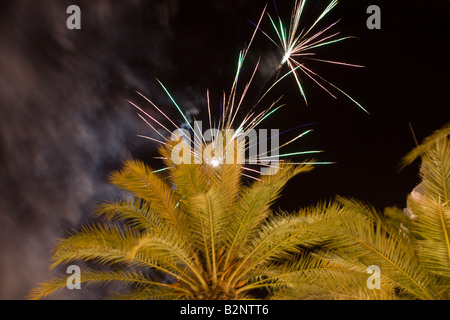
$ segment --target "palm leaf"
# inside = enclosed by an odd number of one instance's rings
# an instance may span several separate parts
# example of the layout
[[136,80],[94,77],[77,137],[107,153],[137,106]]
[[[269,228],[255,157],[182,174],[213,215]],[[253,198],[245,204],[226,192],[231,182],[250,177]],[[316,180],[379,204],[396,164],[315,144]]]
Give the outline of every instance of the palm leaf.
[[429,289],[433,283],[427,273],[419,264],[415,251],[410,242],[400,232],[392,232],[392,228],[385,228],[383,224],[378,223],[361,215],[355,215],[353,219],[342,219],[340,223],[340,227],[335,229],[333,233],[333,241],[327,242],[326,247],[339,255],[343,256],[350,255],[354,258],[359,260],[366,265],[378,265],[384,274],[389,277],[390,281],[400,288],[421,299],[432,299],[436,298],[435,294]]
[[188,198],[195,195],[200,192],[205,192],[207,187],[207,177],[203,173],[200,166],[193,164],[183,164],[176,167],[176,170],[172,170],[172,174],[171,178],[175,187],[176,185],[176,193],[182,197]]
[[[223,164],[219,169],[218,173],[219,179],[218,189],[222,196],[227,200],[224,205],[224,209],[228,212],[228,215],[234,215],[234,206],[236,202],[241,189],[242,171],[242,165],[238,164]],[[234,217],[230,217],[231,220]]]
[[196,247],[198,251],[203,253],[205,257],[207,266],[214,282],[217,281],[218,259],[218,249],[223,247],[225,240],[225,229],[228,223],[230,213],[225,210],[227,201],[228,201],[220,191],[213,188],[205,193],[200,193],[183,202],[186,207],[186,212],[189,213],[192,229],[191,239],[197,243]]
[[421,186],[423,189],[422,193],[426,196],[429,196],[435,198],[440,198],[445,205],[450,201],[450,140],[447,138],[443,138],[435,141],[434,145],[427,149],[427,152],[422,157],[422,165],[421,174],[422,181]]
[[125,301],[134,300],[183,300],[188,298],[188,294],[184,292],[179,292],[175,290],[172,290],[164,288],[142,286],[137,288],[132,289],[125,293],[114,293],[110,296],[112,300],[127,300]]
[[281,260],[290,256],[295,252],[299,251],[298,245],[306,247],[314,245],[320,242],[317,238],[315,230],[310,224],[306,224],[303,218],[281,215],[278,217],[274,217],[259,227],[259,231],[257,235],[249,241],[248,248],[242,252],[243,257],[230,277],[234,282],[252,272],[258,265],[272,261]]
[[433,199],[428,197],[423,197],[415,199],[410,196],[410,208],[414,212],[415,218],[412,223],[412,231],[418,239],[419,251],[419,258],[421,263],[431,272],[435,274],[446,278],[447,283],[450,285],[450,241],[449,237],[450,233],[450,206],[444,204],[437,199]]
[[435,138],[428,143],[425,151],[421,154],[422,160],[422,166],[420,174],[422,181],[414,190],[408,198],[408,208],[412,213],[414,218],[411,222],[411,232],[417,240],[418,248],[418,256],[421,264],[437,277],[436,279],[443,294],[448,297],[448,293],[450,288],[450,142],[447,136],[444,135],[445,128],[440,130]]
[[[184,271],[184,260],[189,261],[192,257],[185,251],[189,249],[178,244],[175,233],[171,239],[164,238],[159,246],[164,248],[167,242],[177,243],[173,249],[172,254],[157,254],[142,256],[139,251],[147,250],[152,237],[146,234],[141,235],[129,229],[119,227],[112,225],[99,224],[81,228],[81,231],[63,240],[55,247],[52,268],[62,263],[66,263],[77,260],[90,261],[100,264],[115,265],[133,265],[141,267],[151,268],[159,271],[185,282],[194,282]],[[157,235],[161,236],[161,231],[167,231],[167,227],[165,230],[158,230]],[[156,237],[156,241],[160,240]]]
[[301,172],[306,172],[312,170],[312,165],[308,165],[296,167],[286,165],[281,167],[277,174],[272,176],[264,176],[261,180],[246,188],[244,188],[240,194],[240,198],[236,206],[235,212],[227,229],[227,233],[229,240],[227,257],[225,261],[225,267],[236,252],[247,243],[247,239],[251,234],[251,230],[254,230],[270,213],[270,207],[275,200],[279,197],[281,190],[290,179]]
[[358,261],[346,256],[350,261],[348,261],[341,257],[332,254],[319,252],[317,255],[309,254],[302,256],[299,260],[274,270],[273,277],[285,284],[284,288],[276,292],[273,299],[324,299],[328,300],[345,299],[355,299],[359,300],[364,299],[393,299],[396,297],[392,284],[388,281],[381,281],[382,285],[380,289],[374,290],[369,289],[366,284],[368,277],[366,273],[367,266]]
[[149,168],[144,163],[137,161],[126,161],[122,170],[111,174],[111,182],[119,187],[132,192],[137,198],[145,200],[148,203],[157,211],[160,217],[166,220],[168,224],[172,226],[180,235],[187,238],[187,233],[185,219],[184,215],[177,209],[177,204],[180,200],[173,192],[171,187],[162,180]]
[[114,221],[118,222],[120,221],[124,223],[128,226],[134,229],[143,231],[146,230],[159,229],[164,222],[164,220],[160,219],[151,205],[142,200],[136,199],[125,201],[119,201],[115,203],[104,203],[99,206],[97,212],[97,216],[103,217],[108,221]]
[[450,121],[441,128],[432,133],[431,135],[424,139],[422,143],[406,155],[401,161],[400,168],[403,168],[408,165],[413,163],[416,159],[426,153],[428,149],[434,145],[436,141],[446,138],[450,135]]
[[[170,289],[172,285],[165,284],[161,282],[151,280],[149,277],[138,270],[128,271],[118,270],[120,271],[101,271],[85,268],[83,268],[79,278],[81,284],[90,285],[97,285],[101,284],[106,285],[111,282],[121,282],[125,287],[133,285],[137,288],[144,287],[148,289],[157,287],[166,289]],[[40,285],[29,293],[29,297],[32,299],[41,299],[62,289],[67,286],[67,281],[70,276],[69,275],[58,278],[55,278],[48,282]]]
[[70,262],[76,260],[94,261],[101,264],[122,263],[127,261],[127,251],[138,243],[138,234],[131,229],[121,228],[115,225],[99,224],[93,224],[93,225],[82,227],[80,231],[73,234],[69,237],[59,241],[54,250],[54,254],[52,259],[54,263],[50,266],[53,268],[60,264]]

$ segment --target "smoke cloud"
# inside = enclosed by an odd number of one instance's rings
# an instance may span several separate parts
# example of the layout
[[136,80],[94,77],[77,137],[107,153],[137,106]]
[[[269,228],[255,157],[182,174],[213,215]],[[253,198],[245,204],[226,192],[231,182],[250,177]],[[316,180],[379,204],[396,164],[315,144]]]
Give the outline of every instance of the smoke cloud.
[[[178,10],[178,1],[76,1],[82,10],[82,30],[68,30],[66,26],[66,9],[73,1],[40,1],[3,1],[0,6],[0,145],[1,149],[0,184],[0,272],[1,278],[0,299],[22,299],[31,288],[62,271],[49,271],[49,251],[58,238],[66,235],[66,231],[88,222],[98,201],[114,199],[124,195],[108,183],[107,178],[109,172],[120,167],[121,162],[127,158],[154,156],[154,146],[135,136],[150,133],[125,99],[137,99],[134,89],[151,96],[155,76],[162,74],[170,76],[176,68],[167,51],[171,46],[171,22]],[[98,291],[80,290],[75,298],[97,298]],[[64,292],[54,297],[66,298],[71,296],[70,292]]]

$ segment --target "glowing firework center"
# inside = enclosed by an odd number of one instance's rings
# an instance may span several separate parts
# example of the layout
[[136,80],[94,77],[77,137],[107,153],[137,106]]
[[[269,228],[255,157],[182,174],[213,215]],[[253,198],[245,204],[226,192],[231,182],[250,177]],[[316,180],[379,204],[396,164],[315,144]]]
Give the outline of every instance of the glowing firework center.
[[[194,128],[195,128],[193,137],[190,130],[180,128],[174,131],[171,138],[172,141],[177,142],[172,149],[171,156],[173,163],[177,165],[184,164],[204,164],[209,165],[214,168],[224,164],[248,164],[266,166],[259,171],[262,175],[275,174],[278,168],[279,160],[279,129],[271,129],[271,135],[268,139],[267,129],[249,130],[244,133],[240,130],[228,129],[217,129],[211,128],[202,133],[202,121],[195,121]],[[267,147],[270,139],[270,149]]]

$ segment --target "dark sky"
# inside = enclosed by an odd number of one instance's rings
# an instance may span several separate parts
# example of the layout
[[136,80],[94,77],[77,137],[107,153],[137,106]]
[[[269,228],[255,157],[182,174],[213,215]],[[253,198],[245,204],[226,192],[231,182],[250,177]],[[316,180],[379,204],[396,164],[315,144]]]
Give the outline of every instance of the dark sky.
[[[257,20],[266,2],[257,0],[225,1],[176,0],[158,1],[111,1],[18,0],[0,2],[0,247],[0,299],[22,299],[27,291],[37,283],[48,279],[56,273],[48,271],[49,252],[58,237],[64,236],[66,231],[90,221],[95,204],[104,200],[112,200],[124,195],[107,183],[107,175],[128,158],[141,158],[157,167],[155,144],[136,137],[136,134],[152,134],[124,99],[130,99],[152,113],[152,108],[136,94],[135,89],[151,98],[174,119],[181,119],[155,79],[160,79],[187,113],[206,121],[205,94],[209,88],[216,113],[222,92],[230,89],[235,71],[238,54],[253,33],[253,26],[248,22]],[[310,64],[313,69],[358,100],[371,114],[365,114],[342,94],[333,99],[311,81],[304,80],[309,106],[305,105],[292,77],[284,80],[273,91],[273,98],[283,95],[284,110],[264,124],[263,128],[277,128],[281,131],[308,124],[314,132],[291,145],[286,151],[316,149],[325,150],[317,159],[336,162],[290,181],[277,206],[291,211],[341,194],[373,203],[377,208],[393,205],[404,206],[406,197],[418,181],[416,164],[398,173],[397,166],[402,156],[414,147],[409,122],[419,141],[449,120],[450,2],[434,0],[358,1],[342,0],[324,24],[342,19],[337,27],[343,34],[359,37],[320,50],[322,57],[365,65],[364,69],[325,65],[320,63]],[[261,68],[255,79],[253,95],[263,89],[280,54],[267,38],[259,33],[246,61],[249,72],[261,55]],[[69,31],[66,27],[66,8],[73,3],[82,9],[82,29]],[[380,5],[382,15],[381,30],[368,30],[366,8],[372,4]],[[65,293],[59,297],[97,298],[98,291],[83,290],[75,296]],[[279,14],[288,16],[292,1],[277,1]],[[305,19],[314,17],[315,0],[311,0]],[[266,18],[261,27],[270,32],[270,23]],[[275,9],[271,0],[267,9],[274,15]],[[318,8],[329,2],[321,0]]]

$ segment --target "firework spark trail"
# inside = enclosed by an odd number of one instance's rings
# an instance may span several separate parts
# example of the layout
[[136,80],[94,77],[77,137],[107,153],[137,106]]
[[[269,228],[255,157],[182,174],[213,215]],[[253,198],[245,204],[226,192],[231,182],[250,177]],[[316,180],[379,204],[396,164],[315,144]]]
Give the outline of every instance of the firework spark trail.
[[[256,144],[248,146],[250,147],[250,148],[256,145],[258,145],[262,143],[262,142],[266,142],[272,139],[281,135],[300,128],[305,127],[316,124],[318,123],[316,122],[308,124],[298,126],[293,128],[291,128],[282,132],[267,138],[268,139],[263,140],[259,140]],[[315,131],[311,129],[299,135],[305,135],[309,133]]]
[[308,106],[308,102],[299,72],[300,71],[313,81],[334,98],[337,97],[318,81],[320,80],[331,86],[343,94],[365,112],[370,114],[362,105],[341,89],[316,73],[306,66],[306,60],[352,67],[362,67],[364,66],[331,60],[314,58],[310,57],[317,54],[310,50],[336,43],[347,39],[356,38],[351,36],[339,37],[340,32],[335,32],[330,35],[324,35],[330,31],[338,24],[339,20],[329,25],[314,33],[312,32],[315,28],[335,7],[338,3],[338,0],[332,0],[310,27],[300,27],[305,6],[308,0],[295,0],[293,12],[288,29],[285,26],[279,14],[277,21],[268,14],[271,23],[279,42],[276,41],[265,32],[259,29],[269,40],[282,50],[283,54],[279,67],[286,64],[293,75],[304,101]]
[[[245,46],[244,50],[240,52],[238,62],[238,66],[236,74],[231,90],[228,102],[225,108],[230,108],[229,112],[224,111],[224,113],[229,115],[231,117],[236,118],[233,115],[233,111],[235,104],[235,100],[238,83],[239,77],[241,73],[243,64],[250,48],[256,35],[262,20],[266,12],[267,4],[266,4],[260,16],[259,20],[250,40],[249,44]],[[239,103],[234,114],[238,114],[237,113],[242,103]],[[245,90],[241,98],[241,102],[245,95],[246,91]],[[254,72],[255,73],[259,65],[259,60]],[[231,123],[227,123],[227,125],[231,126],[233,122],[232,120]],[[251,84],[254,75],[254,73],[250,81]],[[222,120],[225,121],[225,116]],[[224,101],[225,103],[225,98]]]

